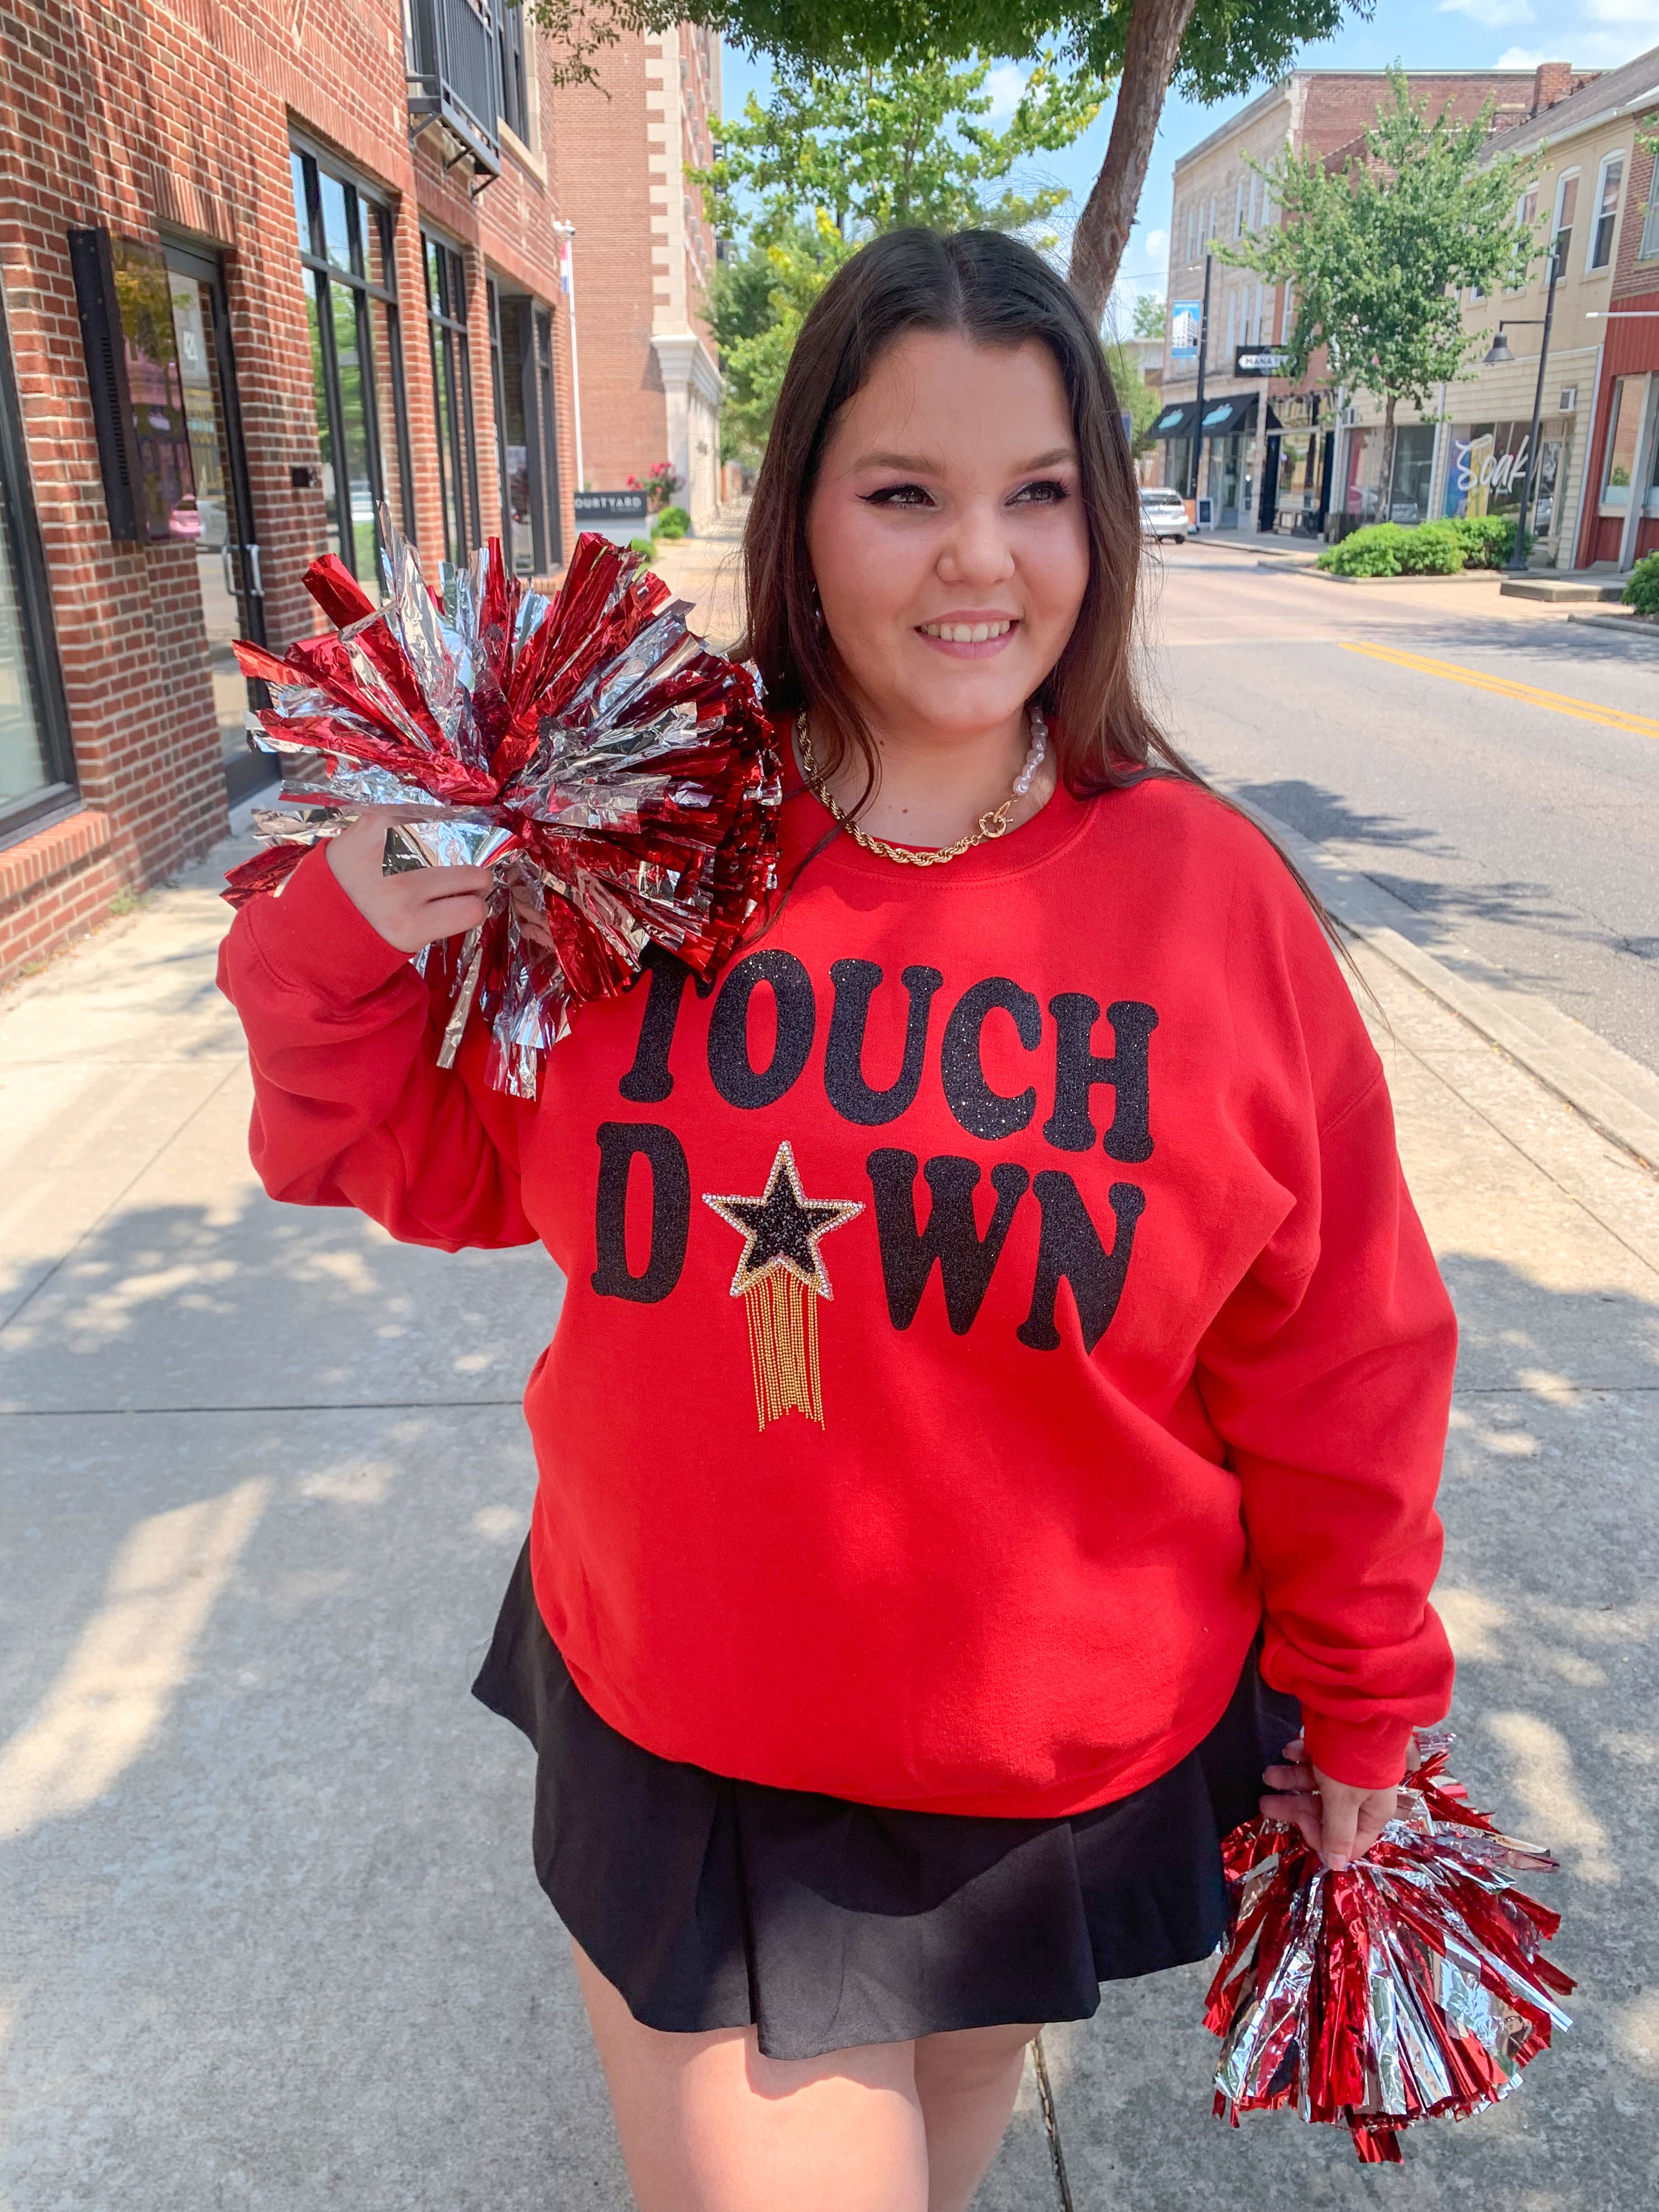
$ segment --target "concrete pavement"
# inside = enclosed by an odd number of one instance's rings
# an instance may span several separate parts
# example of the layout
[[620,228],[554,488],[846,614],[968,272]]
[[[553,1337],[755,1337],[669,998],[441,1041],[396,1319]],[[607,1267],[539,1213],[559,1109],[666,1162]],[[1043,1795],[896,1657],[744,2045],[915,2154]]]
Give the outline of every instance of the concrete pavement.
[[[528,1513],[532,1476],[517,1392],[556,1316],[561,1284],[540,1253],[447,1256],[398,1247],[356,1215],[277,1209],[258,1191],[243,1150],[248,1089],[235,1021],[212,987],[225,854],[0,1000],[0,2204],[9,2212],[199,2212],[210,2205],[283,2212],[550,2212],[629,2203],[562,1942],[530,1871],[528,1750],[466,1694]],[[1232,2134],[1209,2118],[1201,1968],[1108,1992],[1097,2021],[1046,2039],[1075,2212],[1242,2212],[1370,2204],[1379,2185],[1411,2212],[1500,2203],[1514,2212],[1634,2212],[1653,2196],[1659,2020],[1655,1444],[1659,1438],[1659,1182],[1390,963],[1363,948],[1412,1182],[1460,1310],[1464,1342],[1443,1500],[1449,1540],[1441,1598],[1460,1657],[1458,1767],[1480,1801],[1561,1851],[1562,1962],[1581,1979],[1577,2027],[1500,2112],[1408,2140],[1407,2171],[1378,2185],[1337,2136],[1278,2118]],[[1058,2202],[1030,2081],[980,2212],[1042,2212]]]

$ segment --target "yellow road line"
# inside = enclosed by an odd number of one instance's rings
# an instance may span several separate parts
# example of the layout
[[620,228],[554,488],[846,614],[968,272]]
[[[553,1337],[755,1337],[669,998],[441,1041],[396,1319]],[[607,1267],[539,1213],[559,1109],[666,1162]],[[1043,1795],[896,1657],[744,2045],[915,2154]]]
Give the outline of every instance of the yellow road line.
[[1450,663],[1375,644],[1343,641],[1341,648],[1408,669],[1431,674],[1516,701],[1638,735],[1659,740],[1659,720],[1599,705]]

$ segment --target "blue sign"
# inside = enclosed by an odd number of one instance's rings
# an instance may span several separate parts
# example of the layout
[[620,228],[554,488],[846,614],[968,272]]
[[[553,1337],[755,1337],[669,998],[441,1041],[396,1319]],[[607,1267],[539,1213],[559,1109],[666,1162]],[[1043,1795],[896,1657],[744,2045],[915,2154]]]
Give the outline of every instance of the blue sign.
[[1172,362],[1196,364],[1202,319],[1202,301],[1172,301],[1170,310],[1170,357]]

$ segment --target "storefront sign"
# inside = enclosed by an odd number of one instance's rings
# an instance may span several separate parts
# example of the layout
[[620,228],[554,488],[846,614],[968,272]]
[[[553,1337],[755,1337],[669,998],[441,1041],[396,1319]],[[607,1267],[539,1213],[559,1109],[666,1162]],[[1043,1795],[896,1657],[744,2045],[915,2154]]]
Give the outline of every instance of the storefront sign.
[[1170,313],[1170,357],[1172,363],[1196,364],[1202,317],[1201,301],[1184,301],[1171,303]]
[[606,525],[626,521],[643,523],[647,511],[647,495],[641,489],[610,491],[578,490],[574,495],[574,514],[578,527],[604,528]]
[[1241,375],[1271,376],[1285,374],[1291,356],[1285,348],[1239,347],[1235,353],[1235,373]]

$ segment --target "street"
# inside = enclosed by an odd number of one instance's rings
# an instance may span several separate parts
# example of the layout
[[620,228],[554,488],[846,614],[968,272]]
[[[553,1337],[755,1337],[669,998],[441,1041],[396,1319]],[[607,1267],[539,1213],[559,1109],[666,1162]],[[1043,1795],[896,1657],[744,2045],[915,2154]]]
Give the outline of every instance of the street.
[[[1659,1060],[1659,639],[1649,632],[1627,639],[1498,593],[1497,580],[1346,587],[1191,541],[1161,562],[1160,704],[1166,729],[1214,781],[1320,844],[1332,844],[1421,917],[1413,936],[1430,948],[1461,942],[1653,1071]],[[1520,699],[1459,680],[1459,671],[1546,693],[1560,705]],[[1645,730],[1614,729],[1572,710],[1588,704],[1647,720]]]
[[[213,988],[220,873],[233,848],[0,998],[0,1431],[9,1506],[0,1536],[0,2071],[8,2112],[0,2183],[4,2212],[258,2210],[261,2212],[626,2212],[629,2197],[565,1947],[530,1867],[531,1753],[467,1692],[527,1517],[534,1474],[518,1395],[557,1316],[562,1284],[539,1250],[450,1256],[396,1244],[357,1215],[273,1206],[247,1165],[248,1080],[237,1020]],[[1382,2184],[1401,2212],[1632,2212],[1651,2202],[1659,2069],[1653,1468],[1659,1430],[1659,1181],[1401,970],[1360,945],[1410,1181],[1459,1313],[1462,1350],[1442,1503],[1449,1544],[1437,1596],[1459,1656],[1455,1769],[1512,1830],[1553,1845],[1575,2026],[1500,2111],[1407,2136],[1405,2171]],[[1404,893],[1428,933],[1519,970],[1607,1041],[1654,1066],[1659,998],[1640,876],[1659,811],[1656,744],[1347,649],[1366,642],[1644,714],[1659,647],[1571,626],[1474,585],[1370,594],[1261,569],[1231,550],[1188,546],[1166,562],[1158,651],[1170,726],[1228,786]],[[1261,2116],[1235,2135],[1211,2118],[1202,1966],[1106,1990],[1098,2016],[1045,2037],[1073,2212],[1359,2211],[1377,2190],[1340,2132]],[[1013,2126],[975,2212],[1060,2212],[1030,2071]],[[675,581],[708,609],[730,534],[677,550]]]

